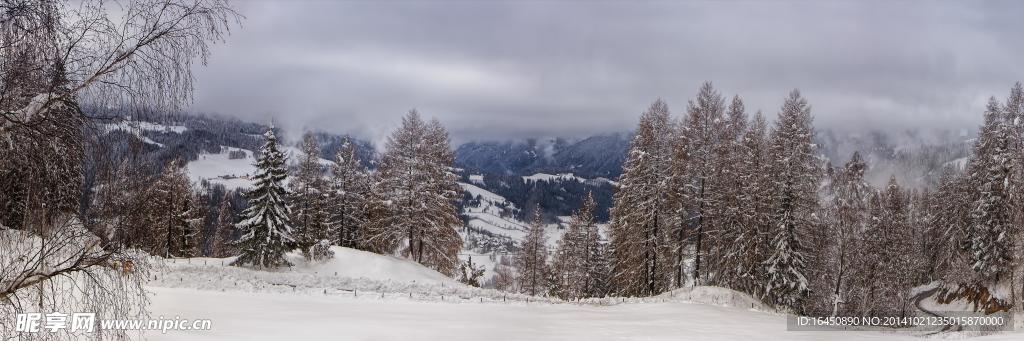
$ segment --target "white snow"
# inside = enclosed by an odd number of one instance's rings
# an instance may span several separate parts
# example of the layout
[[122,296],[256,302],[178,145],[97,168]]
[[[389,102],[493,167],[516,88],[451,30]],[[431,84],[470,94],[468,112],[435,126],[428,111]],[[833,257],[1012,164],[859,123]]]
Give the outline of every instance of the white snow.
[[458,183],[462,188],[472,196],[481,198],[481,202],[479,207],[466,207],[463,213],[469,217],[468,225],[474,228],[482,229],[495,234],[505,235],[517,241],[522,239],[525,235],[528,228],[528,224],[517,220],[512,216],[502,217],[503,209],[497,205],[502,205],[510,209],[515,209],[514,205],[501,196],[471,184],[463,183]]
[[[256,169],[254,165],[255,160],[251,151],[243,149],[231,147],[222,147],[222,152],[214,154],[203,153],[199,155],[197,160],[191,161],[186,165],[186,171],[191,181],[198,183],[202,180],[206,180],[211,183],[224,185],[227,189],[232,190],[243,189],[252,187],[253,182],[248,178],[255,173]],[[231,151],[242,151],[246,153],[246,158],[240,159],[230,159],[227,154]]]
[[562,173],[555,175],[543,173],[537,173],[532,175],[522,177],[525,182],[534,181],[578,181],[583,182],[587,180],[576,176],[572,173]]
[[290,254],[292,263],[295,264],[293,271],[311,273],[321,273],[339,277],[361,278],[388,281],[430,283],[448,283],[455,284],[454,280],[414,262],[392,256],[387,256],[349,248],[332,246],[331,250],[335,253],[335,257],[322,263],[309,264],[296,253]]
[[744,309],[678,302],[622,304],[608,306],[571,304],[505,303],[498,301],[423,302],[398,299],[356,298],[335,296],[197,291],[189,289],[153,288],[152,316],[177,316],[181,318],[212,320],[212,331],[175,331],[146,333],[150,340],[342,340],[442,340],[446,341],[513,340],[826,340],[835,341],[858,340],[919,340],[914,336],[873,332],[787,332],[785,316]]
[[474,184],[483,185],[485,184],[484,180],[484,176],[479,174],[474,174],[468,176],[470,182]]
[[116,131],[124,131],[132,134],[145,143],[163,147],[164,145],[153,140],[143,135],[143,132],[149,131],[154,132],[183,133],[188,129],[184,126],[170,125],[165,125],[148,122],[138,121],[129,121],[125,120],[117,123],[109,123],[102,126],[104,134]]
[[[293,268],[265,271],[226,266],[232,259],[204,258],[169,260],[148,287],[152,295],[151,316],[212,320],[212,331],[190,331],[146,332],[150,340],[357,340],[561,340],[859,340],[918,340],[922,338],[906,333],[856,332],[835,331],[819,332],[786,331],[786,316],[771,311],[749,295],[718,287],[681,288],[652,298],[609,298],[570,302],[467,287],[408,260],[333,246],[336,257],[323,263],[307,264],[296,251],[289,254],[289,260],[296,264]],[[1021,340],[1021,333],[1006,333],[973,339],[979,341]]]
[[186,132],[188,127],[177,125],[166,125],[141,121],[120,121],[122,122],[106,124],[105,128],[107,132],[116,130],[120,130],[137,133],[143,131],[179,133],[178,134]]

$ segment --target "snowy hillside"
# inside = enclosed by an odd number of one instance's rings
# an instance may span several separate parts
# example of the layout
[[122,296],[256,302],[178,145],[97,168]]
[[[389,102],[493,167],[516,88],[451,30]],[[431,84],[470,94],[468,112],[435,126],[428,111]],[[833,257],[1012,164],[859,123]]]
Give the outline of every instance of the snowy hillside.
[[562,173],[555,175],[543,173],[536,173],[529,176],[523,176],[523,181],[578,181],[582,182],[587,180],[576,176],[572,173]]
[[[235,147],[221,146],[221,151],[217,153],[200,153],[197,160],[191,161],[185,167],[191,181],[198,183],[205,180],[213,184],[220,184],[231,190],[248,188],[252,186],[252,181],[248,178],[255,173],[255,157],[253,151]],[[293,147],[281,147],[282,151],[288,156],[288,164],[293,165],[306,155],[300,149]],[[335,164],[331,161],[321,158],[317,161],[324,167]],[[244,158],[231,158],[231,152],[244,153]]]
[[167,125],[141,121],[136,121],[125,120],[115,123],[107,123],[100,126],[101,133],[106,134],[116,131],[122,131],[133,135],[137,138],[145,143],[164,148],[164,144],[155,141],[144,134],[149,133],[172,133],[181,134],[188,130],[185,126],[175,125]]
[[[336,258],[323,264],[306,264],[296,252],[288,256],[297,265],[290,269],[268,272],[219,265],[232,259],[199,258],[169,262],[149,288],[152,293],[152,315],[213,320],[209,331],[186,331],[150,332],[145,335],[151,340],[230,340],[333,339],[358,340],[407,339],[414,335],[417,340],[479,340],[483,337],[496,340],[759,340],[921,340],[918,335],[902,333],[860,332],[799,332],[786,330],[786,317],[771,311],[754,298],[731,290],[714,287],[682,288],[652,298],[610,299],[591,299],[578,303],[515,295],[463,286],[415,263],[398,258],[335,247]],[[1017,340],[1021,335],[1010,333],[972,339],[979,341]]]
[[395,292],[413,292],[432,293],[443,288],[473,290],[450,278],[409,260],[352,249],[334,246],[335,257],[325,262],[310,264],[296,251],[288,254],[287,259],[292,263],[292,267],[268,271],[229,266],[235,258],[199,258],[166,260],[162,269],[150,285],[155,286],[212,290],[267,292],[307,292],[350,293],[354,291]]
[[503,197],[483,189],[473,184],[459,183],[460,186],[472,197],[481,199],[479,207],[466,207],[463,213],[469,217],[468,226],[492,233],[509,237],[515,240],[521,240],[529,226],[525,223],[517,220],[511,215],[517,208]]
[[[198,159],[190,162],[186,165],[186,172],[189,176],[190,180],[197,183],[205,180],[213,184],[220,184],[231,190],[250,187],[252,183],[249,178],[255,171],[253,164],[255,160],[252,151],[231,147],[223,147],[221,153],[212,154],[206,153],[200,154]],[[233,159],[228,156],[230,152],[244,153],[244,158]]]

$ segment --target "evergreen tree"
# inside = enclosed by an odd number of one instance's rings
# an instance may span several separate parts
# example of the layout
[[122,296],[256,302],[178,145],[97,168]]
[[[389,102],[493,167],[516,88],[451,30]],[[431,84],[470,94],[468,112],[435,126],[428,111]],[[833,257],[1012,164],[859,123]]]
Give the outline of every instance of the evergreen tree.
[[884,244],[880,249],[882,257],[882,280],[885,284],[881,293],[884,312],[889,313],[901,312],[905,315],[909,302],[908,292],[915,285],[914,270],[914,242],[908,214],[908,198],[893,176],[886,187],[883,198],[884,202],[882,221]]
[[519,276],[518,281],[520,290],[531,295],[536,295],[544,290],[544,279],[547,278],[547,252],[545,232],[545,227],[539,205],[534,208],[534,215],[527,234],[522,243],[521,251],[516,258],[516,262]]
[[216,223],[215,238],[214,244],[212,245],[214,257],[227,257],[236,254],[237,250],[235,249],[233,240],[235,228],[234,223],[234,214],[230,202],[231,193],[227,192],[224,196],[219,207]]
[[359,232],[366,219],[366,200],[369,189],[369,176],[367,170],[356,157],[356,151],[355,146],[347,137],[336,155],[335,164],[332,169],[331,194],[331,221],[334,229],[333,238],[334,243],[340,246],[354,248],[362,248]]
[[292,216],[290,220],[294,225],[294,231],[293,236],[297,245],[307,260],[330,258],[330,251],[321,249],[316,258],[311,249],[323,240],[327,240],[330,236],[327,213],[325,209],[326,183],[323,177],[319,160],[320,148],[314,136],[307,133],[304,137],[302,150],[304,155],[299,162],[296,173],[289,184],[291,195],[290,201]]
[[194,209],[189,181],[182,168],[179,160],[175,160],[166,167],[153,185],[148,210],[150,214],[149,224],[150,236],[149,249],[153,254],[168,257],[186,257],[191,254],[190,242],[195,233],[193,229],[194,219],[197,213]]
[[980,132],[975,147],[975,152],[970,169],[972,182],[977,188],[979,195],[974,202],[971,214],[972,222],[968,230],[972,260],[972,268],[981,279],[997,281],[1010,270],[1012,234],[1011,209],[1008,197],[1008,187],[1010,180],[1012,156],[1009,150],[1010,123],[1006,121],[997,101],[991,97],[985,115],[985,123]]
[[825,213],[827,222],[824,227],[827,237],[824,249],[818,251],[825,259],[821,262],[823,269],[814,281],[812,294],[815,298],[812,303],[814,309],[818,311],[830,310],[833,316],[840,314],[840,305],[852,307],[854,302],[850,296],[851,282],[856,281],[856,273],[853,265],[862,254],[863,246],[859,243],[869,221],[868,208],[871,198],[875,191],[863,178],[869,167],[858,152],[854,152],[851,158],[842,168],[833,171],[830,181],[830,200],[826,204]]
[[287,201],[287,192],[282,183],[287,177],[285,166],[285,157],[278,148],[277,141],[272,128],[265,133],[266,143],[261,147],[260,154],[256,162],[255,188],[246,193],[251,205],[242,213],[242,220],[235,226],[243,233],[236,244],[239,248],[240,256],[231,264],[238,266],[253,266],[261,268],[271,268],[292,265],[284,257],[289,245],[295,242],[289,218],[291,214]]
[[[611,210],[610,237],[612,284],[620,295],[651,295],[662,292],[668,288],[673,263],[681,268],[681,261],[668,259],[669,245],[670,220],[676,213],[668,202],[670,166],[672,159],[672,128],[668,105],[659,98],[642,114],[623,167],[623,171]],[[682,236],[683,230],[677,228],[678,236]]]
[[740,192],[737,197],[741,224],[741,229],[733,242],[735,248],[732,252],[740,257],[736,262],[736,288],[756,296],[761,296],[763,287],[761,282],[765,276],[761,265],[767,258],[770,242],[767,237],[769,232],[770,200],[768,161],[767,156],[767,123],[762,113],[758,111],[744,135],[739,150],[740,157],[737,179],[739,180]]
[[749,207],[744,207],[745,184],[743,180],[744,171],[741,167],[744,160],[744,143],[743,139],[747,123],[747,116],[744,105],[739,96],[735,96],[728,108],[725,125],[721,127],[717,144],[714,149],[714,180],[719,190],[710,193],[715,206],[716,218],[712,222],[714,233],[708,233],[710,246],[708,250],[709,261],[705,263],[714,269],[711,273],[716,275],[708,279],[715,285],[736,289],[740,289],[744,274],[749,271],[745,267],[746,250],[742,241],[752,234],[746,220],[750,212],[744,211]]
[[817,193],[819,178],[819,165],[813,141],[813,128],[810,108],[797,90],[793,90],[784,102],[771,135],[770,153],[771,161],[770,170],[773,174],[772,199],[774,210],[771,220],[772,249],[764,265],[768,276],[765,291],[766,297],[771,303],[798,311],[802,311],[802,303],[808,289],[806,275],[806,252],[800,240],[809,234],[814,225],[813,214],[818,208]]
[[199,232],[203,229],[206,213],[205,209],[207,205],[205,201],[205,197],[200,194],[191,191],[190,186],[186,186],[183,195],[183,211],[178,214],[175,218],[175,222],[178,226],[174,229],[178,234],[175,236],[173,254],[177,256],[187,258],[199,256]]
[[459,281],[464,284],[475,287],[480,287],[480,278],[485,274],[485,268],[473,263],[472,256],[469,256],[466,262],[461,263],[459,267]]

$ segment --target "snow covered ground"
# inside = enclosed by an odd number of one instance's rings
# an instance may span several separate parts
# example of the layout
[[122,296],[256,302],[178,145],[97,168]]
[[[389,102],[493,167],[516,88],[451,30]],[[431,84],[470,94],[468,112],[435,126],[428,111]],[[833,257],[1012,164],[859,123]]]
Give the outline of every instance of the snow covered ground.
[[[520,221],[511,216],[502,217],[503,212],[510,212],[515,209],[515,206],[503,197],[472,184],[462,183],[458,184],[473,197],[480,197],[480,207],[466,207],[463,213],[469,217],[468,225],[471,227],[510,237],[514,240],[521,240],[525,235],[529,225]],[[503,206],[506,208],[499,207],[499,205]]]
[[[798,332],[786,330],[786,317],[771,311],[747,295],[722,288],[702,287],[681,289],[655,297],[640,299],[595,299],[582,302],[568,302],[468,287],[408,260],[334,246],[336,257],[324,263],[308,264],[296,253],[288,254],[295,267],[274,271],[262,271],[226,266],[233,259],[203,258],[168,261],[150,284],[152,317],[212,320],[212,330],[153,332],[145,334],[151,340],[447,340],[831,340],[919,340],[923,337],[902,333],[860,332]],[[970,339],[980,341],[1024,340],[1024,334],[1009,333]],[[958,340],[962,335],[944,334],[930,338]]]
[[[255,173],[254,158],[253,152],[245,149],[230,147],[222,147],[222,152],[214,154],[203,153],[198,156],[198,159],[190,162],[186,165],[186,171],[191,181],[198,183],[203,180],[207,180],[211,183],[224,185],[227,189],[232,190],[243,188],[248,188],[252,186],[252,182],[248,177]],[[232,151],[243,151],[247,157],[238,159],[230,159],[228,153]]]
[[165,146],[143,135],[144,132],[155,132],[176,133],[180,134],[187,131],[187,127],[174,125],[165,125],[148,122],[138,121],[119,121],[121,122],[103,124],[100,128],[104,134],[116,131],[124,131],[133,134],[143,142],[161,147]]
[[153,314],[196,319],[211,319],[213,328],[209,331],[170,331],[166,334],[152,333],[146,335],[152,340],[439,340],[682,340],[910,340],[914,337],[878,333],[810,332],[786,332],[785,317],[740,309],[697,304],[669,303],[624,304],[611,306],[575,305],[478,303],[456,304],[440,302],[394,301],[280,294],[262,294],[154,288]]
[[572,173],[562,173],[555,175],[543,173],[536,173],[529,176],[522,176],[523,180],[527,182],[534,181],[578,181],[582,182],[587,180],[576,176]]
[[[221,184],[230,190],[251,188],[253,184],[249,177],[256,172],[254,164],[256,160],[253,151],[235,147],[223,146],[220,153],[201,153],[197,160],[191,161],[186,165],[186,170],[190,180],[197,183],[204,180],[214,184]],[[288,158],[288,164],[295,164],[306,155],[298,148],[282,145],[281,150]],[[228,158],[231,151],[241,151],[246,154],[246,158],[234,159]],[[333,165],[332,161],[321,158],[317,161],[324,167]]]

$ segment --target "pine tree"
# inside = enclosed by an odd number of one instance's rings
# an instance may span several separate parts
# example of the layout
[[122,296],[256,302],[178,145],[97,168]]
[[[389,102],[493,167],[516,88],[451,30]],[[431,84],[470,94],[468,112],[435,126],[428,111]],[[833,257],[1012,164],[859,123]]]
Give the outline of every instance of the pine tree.
[[424,124],[417,111],[413,110],[403,118],[402,126],[389,137],[371,192],[369,207],[370,218],[363,231],[364,241],[371,250],[382,253],[398,252],[407,257],[447,275],[454,275],[459,263],[457,254],[463,244],[456,229],[461,223],[455,204],[462,192],[456,181],[457,177],[451,169],[454,158],[447,133],[437,120]]
[[975,146],[975,152],[970,171],[972,181],[980,195],[973,204],[972,222],[968,230],[972,260],[972,268],[981,279],[997,281],[1010,270],[1011,254],[1011,214],[1008,196],[1008,187],[1010,180],[1012,156],[1009,148],[1010,123],[1006,121],[997,101],[991,97],[986,112],[985,121]]
[[1012,222],[1008,231],[1011,253],[1011,269],[1018,269],[1019,273],[1009,272],[1011,288],[1011,296],[1015,305],[1020,306],[1024,305],[1024,268],[1021,261],[1024,257],[1024,87],[1018,81],[1012,88],[1009,96],[1004,105],[1005,121],[1008,125],[1007,144],[1007,149],[1010,153],[1012,171],[1010,173],[1007,185],[1007,193]]
[[153,185],[152,192],[147,210],[150,216],[149,223],[149,249],[153,254],[168,257],[186,257],[192,254],[190,243],[195,233],[193,229],[194,219],[198,212],[193,211],[194,207],[189,181],[180,165],[181,161],[177,160],[170,163],[164,170]]
[[771,220],[772,250],[764,264],[768,279],[765,290],[766,296],[771,303],[798,311],[802,311],[802,302],[808,291],[806,272],[805,250],[800,240],[810,233],[814,225],[813,214],[818,209],[817,192],[819,180],[819,164],[813,142],[813,128],[810,108],[797,90],[793,90],[784,102],[771,135],[770,153],[771,161],[770,170],[773,175],[772,199],[774,210]]
[[[707,225],[714,220],[714,211],[719,203],[715,202],[720,191],[716,167],[722,163],[717,158],[720,154],[715,153],[721,135],[725,130],[725,113],[726,107],[722,95],[715,90],[710,82],[705,82],[701,87],[695,100],[689,103],[687,116],[680,129],[679,148],[685,150],[685,158],[677,157],[673,162],[684,164],[673,168],[677,171],[673,175],[673,188],[680,193],[676,202],[679,206],[680,222],[678,229],[692,228],[694,237],[693,278],[695,284],[702,284],[702,274],[708,272],[705,262],[709,246],[706,242],[710,229]],[[676,262],[673,266],[678,269],[682,268],[683,251],[685,247],[683,238],[676,238]],[[681,286],[682,276],[678,274],[676,286]],[[676,233],[680,237],[685,233],[681,230]]]
[[[668,288],[673,262],[678,266],[682,262],[669,259],[669,238],[671,218],[677,214],[669,202],[668,180],[671,170],[673,129],[667,104],[659,99],[642,114],[623,167],[611,212],[610,236],[611,278],[612,285],[620,295],[651,295],[662,292]],[[677,228],[678,236],[682,236],[683,230]],[[681,256],[681,248],[677,253]]]
[[875,190],[870,197],[868,207],[868,220],[863,234],[861,247],[862,251],[855,260],[856,274],[851,280],[852,293],[849,302],[854,313],[863,316],[872,316],[879,313],[889,313],[882,310],[884,287],[889,284],[884,282],[884,256],[881,251],[886,247],[885,224],[885,212],[883,196]]
[[593,211],[596,205],[592,195],[588,193],[587,198],[580,209],[570,217],[567,229],[559,241],[552,266],[555,280],[552,284],[552,294],[561,298],[566,299],[589,297],[603,294],[598,292],[606,281],[602,276],[607,274],[606,270],[600,266],[604,264],[603,250],[600,245],[600,239],[593,218]]
[[251,205],[242,214],[242,220],[235,226],[243,233],[237,243],[241,255],[231,264],[238,266],[253,266],[261,268],[271,268],[292,265],[283,257],[289,249],[288,245],[295,242],[289,218],[291,214],[287,201],[287,192],[282,183],[287,177],[287,171],[285,167],[285,157],[277,147],[277,140],[272,128],[264,134],[266,142],[261,148],[260,154],[256,162],[255,188],[246,193]]
[[183,195],[183,210],[174,218],[178,227],[174,230],[179,234],[175,236],[173,252],[176,256],[188,258],[199,256],[199,234],[203,227],[206,214],[205,210],[206,206],[205,198],[201,194],[192,192],[189,186],[186,186]]
[[879,302],[885,307],[884,311],[890,313],[900,312],[905,314],[909,301],[907,294],[915,283],[914,272],[914,242],[908,214],[908,197],[900,187],[895,176],[891,176],[883,195],[883,207],[882,224],[884,245],[881,249],[882,261],[882,280],[885,284],[881,295],[884,299]]
[[347,137],[336,155],[335,164],[332,168],[331,195],[331,221],[334,229],[333,238],[334,243],[340,246],[354,248],[362,248],[359,233],[361,227],[366,221],[366,200],[369,189],[369,176],[367,170],[356,157],[356,151],[355,146]]
[[227,192],[224,196],[219,207],[216,223],[215,238],[214,244],[212,245],[214,257],[227,257],[236,254],[237,251],[234,246],[234,234],[235,228],[234,223],[234,215],[230,200],[232,192]]
[[709,262],[705,262],[714,270],[715,277],[709,279],[712,284],[740,290],[743,274],[748,271],[744,267],[746,251],[742,242],[751,232],[745,220],[749,212],[745,212],[744,201],[745,190],[742,176],[744,170],[740,167],[744,161],[744,145],[742,139],[746,130],[747,118],[744,105],[739,96],[735,96],[727,111],[726,120],[714,149],[715,160],[714,177],[718,190],[710,194],[715,203],[716,219],[712,221],[714,233],[709,233]]
[[815,300],[811,303],[817,311],[830,310],[833,316],[840,314],[840,305],[851,308],[854,303],[850,296],[851,282],[856,281],[857,274],[852,264],[863,255],[864,247],[858,243],[869,221],[868,210],[870,200],[875,191],[864,179],[868,166],[859,153],[855,151],[850,160],[840,169],[834,170],[830,182],[830,198],[824,211],[826,216],[825,232],[828,237],[825,241],[825,248],[817,252],[826,259],[821,262],[823,269],[813,282]]
[[316,253],[312,252],[312,247],[331,237],[325,203],[327,193],[326,186],[319,161],[320,148],[314,136],[307,133],[304,137],[302,150],[304,155],[299,162],[296,173],[289,184],[291,195],[290,201],[292,216],[290,220],[294,225],[294,231],[293,236],[297,245],[307,260],[330,258],[330,251],[321,249]]
[[480,278],[485,274],[485,269],[479,265],[473,263],[472,256],[469,256],[466,262],[462,262],[459,267],[459,281],[464,284],[475,287],[480,287]]
[[739,150],[740,157],[737,179],[739,180],[740,192],[737,197],[742,229],[733,242],[736,248],[733,252],[741,256],[736,266],[737,288],[754,296],[761,296],[763,287],[761,282],[765,275],[761,265],[767,258],[770,242],[767,238],[769,229],[770,205],[769,175],[767,153],[767,122],[759,110],[744,135]]
[[942,251],[938,258],[937,265],[943,281],[950,284],[962,284],[973,281],[972,276],[973,272],[970,268],[971,258],[968,254],[970,247],[970,235],[968,231],[971,224],[971,210],[970,203],[974,202],[977,196],[971,183],[969,176],[951,168],[947,167],[943,171],[934,201],[931,210],[935,215],[934,221],[941,233],[941,246],[937,249]]
[[545,232],[545,228],[539,204],[534,208],[534,216],[526,236],[522,242],[521,252],[517,255],[516,262],[519,276],[518,281],[520,290],[531,295],[536,295],[544,290],[544,279],[547,278],[547,252]]

